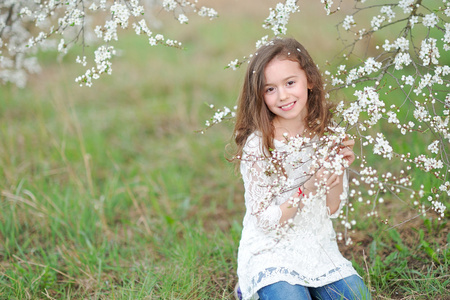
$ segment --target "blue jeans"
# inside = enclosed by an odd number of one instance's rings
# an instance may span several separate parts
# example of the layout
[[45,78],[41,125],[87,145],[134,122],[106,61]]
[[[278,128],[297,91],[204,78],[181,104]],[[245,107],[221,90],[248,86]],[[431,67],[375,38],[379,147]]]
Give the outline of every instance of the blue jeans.
[[372,299],[368,290],[361,278],[357,275],[353,275],[340,280],[321,287],[307,287],[300,285],[292,285],[283,281],[266,286],[262,288],[257,292],[261,300],[308,300],[312,299],[329,300],[339,300],[343,299],[356,300],[368,300]]

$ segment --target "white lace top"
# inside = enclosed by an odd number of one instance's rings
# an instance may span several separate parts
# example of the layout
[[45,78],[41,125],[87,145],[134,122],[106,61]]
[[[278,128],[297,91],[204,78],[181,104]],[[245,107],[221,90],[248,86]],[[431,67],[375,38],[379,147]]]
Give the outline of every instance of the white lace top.
[[[263,287],[279,281],[285,281],[291,284],[299,284],[305,286],[316,287],[328,284],[357,273],[349,262],[339,252],[331,219],[338,216],[341,208],[333,215],[329,214],[325,197],[313,197],[293,220],[293,226],[280,235],[280,231],[275,229],[279,223],[282,213],[279,206],[290,198],[296,190],[290,189],[276,198],[267,208],[261,203],[268,191],[268,187],[273,179],[263,172],[268,160],[255,160],[255,157],[261,157],[262,151],[262,140],[259,134],[252,133],[248,138],[244,148],[240,168],[244,183],[246,212],[243,222],[243,230],[238,252],[238,267],[237,271],[243,299],[258,299],[257,291]],[[285,169],[289,178],[301,182],[306,179],[305,174],[309,166],[305,163],[299,168],[293,168],[287,164]],[[275,140],[275,147],[279,150],[286,146],[283,142]],[[344,193],[347,194],[348,184],[344,178]],[[263,211],[255,215],[258,208],[265,207]]]

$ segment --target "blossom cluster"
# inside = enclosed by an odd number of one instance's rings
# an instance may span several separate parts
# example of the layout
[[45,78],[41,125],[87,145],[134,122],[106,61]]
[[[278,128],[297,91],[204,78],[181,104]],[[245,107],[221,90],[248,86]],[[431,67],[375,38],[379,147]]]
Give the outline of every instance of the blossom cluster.
[[[217,109],[215,111],[214,115],[210,119],[210,120],[205,121],[205,129],[207,129],[215,125],[224,121],[224,120],[231,119],[235,118],[237,106],[235,106],[231,109],[225,106],[225,107]],[[215,106],[212,104],[208,106],[212,109],[215,109]],[[200,133],[204,134],[204,130],[201,130]]]
[[187,24],[189,20],[185,13],[185,10],[190,8],[192,11],[202,17],[207,17],[211,19],[218,17],[217,11],[212,8],[210,8],[203,6],[199,8],[196,6],[199,0],[195,0],[192,2],[185,0],[163,0],[162,7],[167,11],[177,13],[177,20],[182,24]]
[[[324,6],[325,12],[326,10],[327,15],[329,15],[341,9],[339,5],[333,12],[332,7],[334,3],[333,0],[321,0],[321,2]],[[362,0],[363,3],[366,0]]]
[[264,22],[263,28],[270,29],[272,30],[275,36],[281,34],[286,34],[287,30],[286,24],[287,25],[289,21],[290,15],[294,13],[299,12],[299,8],[296,4],[297,0],[286,0],[284,4],[279,2],[274,9],[272,8],[270,9],[270,13]]
[[[385,103],[379,99],[379,95],[373,87],[364,87],[364,90],[359,90],[355,91],[354,96],[356,96],[357,100],[351,103],[349,107],[343,110],[344,103],[342,101],[337,108],[337,112],[341,114],[345,121],[347,121],[350,125],[354,125],[358,123],[360,130],[365,131],[369,125],[369,128],[377,123],[382,117],[382,115],[385,111],[384,107]],[[370,116],[369,120],[361,120],[360,115],[361,112],[366,112],[368,116]]]
[[[271,29],[274,36],[285,35],[287,32],[287,25],[292,14],[300,12],[299,6],[297,6],[298,0],[286,0],[285,3],[279,2],[275,7],[269,9],[269,15],[264,21],[262,27],[265,29]],[[237,59],[231,61],[227,66],[227,68],[232,68],[230,69],[235,70],[238,68],[244,63],[249,61],[253,54],[251,54],[247,57],[243,57],[241,60]],[[261,46],[269,42],[269,35],[265,35],[255,43],[257,49]]]
[[[24,87],[26,83],[28,74],[40,72],[40,67],[36,55],[39,50],[56,50],[61,57],[70,52],[75,44],[80,44],[83,49],[82,59],[78,57],[76,62],[87,68],[84,74],[77,77],[75,81],[82,85],[91,86],[94,80],[105,74],[112,74],[112,61],[117,52],[112,42],[118,41],[121,32],[131,27],[137,35],[146,35],[150,46],[160,45],[181,48],[181,43],[153,32],[149,29],[157,24],[157,20],[151,12],[160,6],[167,11],[172,12],[179,22],[184,24],[188,22],[187,14],[192,13],[212,19],[217,17],[217,13],[214,9],[206,7],[197,7],[197,0],[191,2],[184,0],[165,0],[160,3],[150,0],[122,0],[118,1],[102,0],[70,0],[64,1],[42,0],[6,0],[0,2],[0,80],[4,83],[10,82],[20,87]],[[84,49],[87,46],[96,46],[93,56],[86,55]]]
[[[336,117],[340,117],[359,134],[362,148],[372,146],[372,153],[387,159],[401,161],[405,167],[401,171],[404,175],[413,170],[421,170],[425,176],[430,176],[443,182],[438,188],[433,187],[426,193],[421,186],[419,192],[412,194],[418,213],[426,213],[424,208],[427,203],[442,218],[446,209],[441,196],[448,193],[449,167],[448,159],[449,129],[449,115],[448,94],[450,68],[442,58],[444,52],[450,50],[449,44],[450,38],[448,18],[450,11],[450,2],[443,0],[440,4],[428,1],[401,0],[377,5],[366,6],[356,3],[353,13],[345,17],[340,26],[348,34],[354,34],[354,40],[345,46],[351,50],[344,54],[344,64],[340,63],[334,72],[325,69],[324,74],[330,78],[326,82],[332,86],[330,90],[353,89],[355,98],[345,102],[341,101],[336,110]],[[391,142],[390,133],[397,131],[402,135],[416,137],[425,132],[434,139],[420,151],[401,153]],[[356,45],[374,37],[379,32],[383,32],[384,44],[378,45],[370,52],[373,56],[361,59],[356,50]],[[366,25],[367,17],[357,18],[363,11],[366,15],[370,9],[375,14]],[[370,170],[362,154],[360,169]],[[390,31],[391,24],[403,24],[399,31]],[[390,193],[397,194],[397,189],[392,189]],[[376,132],[382,128],[389,132]],[[411,179],[402,177],[411,184]],[[404,185],[405,190],[412,189]],[[365,182],[370,187],[373,183]],[[383,194],[387,191],[378,190]]]

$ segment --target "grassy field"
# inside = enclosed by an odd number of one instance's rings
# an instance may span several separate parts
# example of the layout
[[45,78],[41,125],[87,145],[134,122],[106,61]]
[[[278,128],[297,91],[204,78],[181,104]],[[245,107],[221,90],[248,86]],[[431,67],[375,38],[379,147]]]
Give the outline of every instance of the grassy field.
[[[126,51],[114,63],[112,76],[101,79],[91,88],[79,88],[73,79],[83,71],[69,54],[59,65],[50,54],[42,54],[45,67],[42,73],[31,78],[26,90],[4,85],[0,91],[0,299],[232,299],[232,291],[236,282],[236,254],[244,211],[242,183],[225,157],[225,147],[230,141],[231,125],[215,127],[203,135],[195,133],[212,114],[205,102],[221,106],[234,106],[244,70],[232,71],[224,69],[228,62],[253,52],[255,40],[264,34],[259,22],[267,15],[266,8],[238,11],[224,5],[220,20],[211,22],[194,20],[186,27],[171,25],[161,30],[184,42],[186,50],[150,48],[144,40],[129,34],[118,46]],[[340,247],[370,286],[376,299],[450,299],[450,261],[448,212],[443,221],[419,217],[392,230],[378,220],[356,212],[357,226],[353,234],[354,245]],[[333,46],[333,26],[319,26],[321,19],[307,12],[292,23],[291,34],[303,41],[317,60],[323,59],[318,50]],[[402,212],[396,204],[386,205],[383,213],[396,222],[412,218],[411,212]],[[313,36],[305,29],[305,24],[319,29]]]

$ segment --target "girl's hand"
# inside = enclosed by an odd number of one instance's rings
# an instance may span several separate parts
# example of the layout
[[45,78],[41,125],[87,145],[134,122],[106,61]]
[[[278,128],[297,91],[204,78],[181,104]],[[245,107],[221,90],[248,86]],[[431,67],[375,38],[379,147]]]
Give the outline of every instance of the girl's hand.
[[344,159],[346,159],[348,162],[349,167],[354,161],[355,159],[355,155],[353,151],[353,148],[355,144],[355,141],[353,140],[344,140],[342,144],[338,153],[338,154],[343,155]]
[[[334,188],[341,183],[341,176],[334,173],[327,172],[322,166],[309,180],[305,182],[304,187],[305,191],[308,191],[312,193],[315,193],[317,189],[316,182],[323,180],[326,180],[326,186],[330,189]],[[342,155],[344,159],[348,161],[348,167],[355,161],[355,155],[352,149],[353,149],[355,143],[354,140],[350,140],[346,139],[339,147],[338,154]],[[345,170],[344,166],[342,166],[342,170]]]

